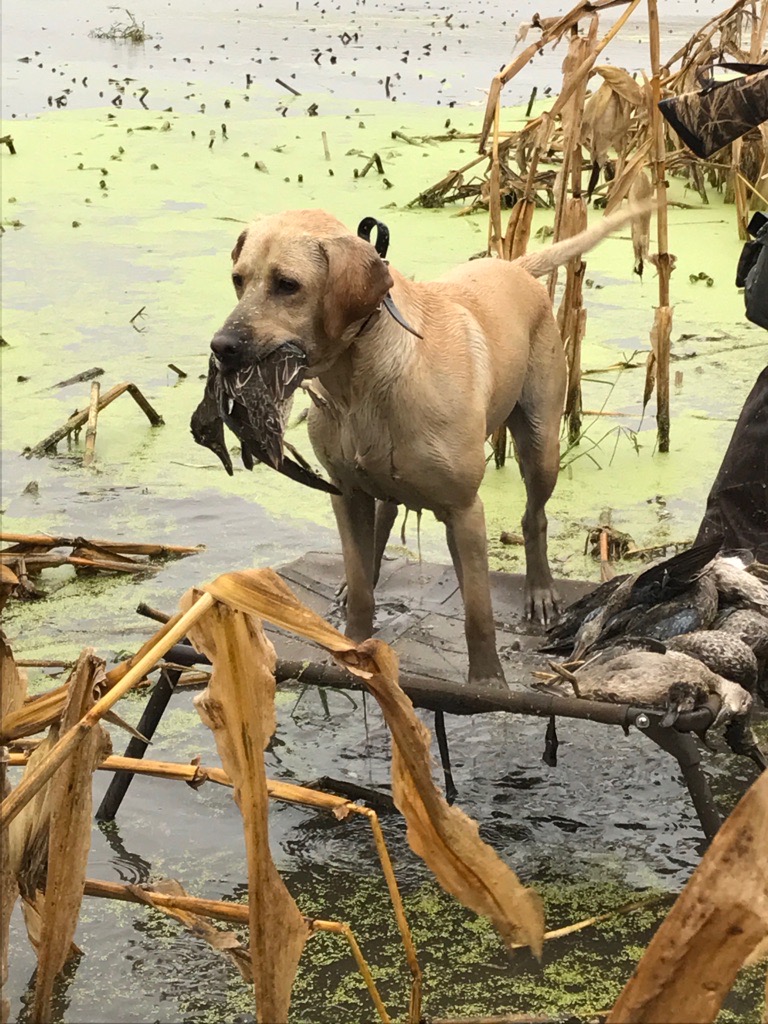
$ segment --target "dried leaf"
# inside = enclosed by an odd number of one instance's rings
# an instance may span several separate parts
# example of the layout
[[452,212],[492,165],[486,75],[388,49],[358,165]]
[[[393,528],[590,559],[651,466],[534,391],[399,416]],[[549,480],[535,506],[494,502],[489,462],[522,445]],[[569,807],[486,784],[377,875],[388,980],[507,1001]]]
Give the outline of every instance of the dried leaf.
[[[17,882],[22,897],[34,902],[37,889],[44,884],[51,810],[51,805],[47,797],[47,787],[43,787],[27,804],[10,824],[8,829],[7,862]],[[57,729],[52,727],[47,736],[30,754],[24,772],[24,777],[34,771],[38,765],[44,761],[57,740]]]
[[476,913],[490,918],[508,945],[520,942],[531,947],[537,957],[541,953],[544,930],[544,913],[539,895],[522,885],[515,874],[480,837],[477,823],[456,807],[450,807],[431,779],[430,733],[416,716],[411,702],[399,686],[397,657],[387,645],[372,639],[359,646],[374,660],[378,670],[366,684],[379,703],[392,735],[392,785],[395,804],[406,819],[409,845],[424,861],[444,888]]
[[217,599],[241,610],[269,620],[276,625],[296,632],[320,644],[328,650],[343,652],[355,650],[355,644],[298,600],[279,575],[270,569],[236,571],[222,575],[203,588]]
[[656,369],[660,338],[668,338],[671,330],[672,318],[672,309],[668,307],[656,307],[654,319],[650,334],[651,350],[647,358],[646,371],[646,377],[643,400],[643,408],[644,410],[653,393],[656,381]]
[[[45,894],[41,891],[37,891],[33,900],[22,899],[21,906],[29,941],[36,953],[38,953],[41,940],[42,926],[42,916],[44,912]],[[67,956],[68,960],[73,957],[83,955],[83,950],[72,941]]]
[[[8,974],[8,960],[10,919],[18,894],[18,887],[10,856],[0,856],[0,990],[4,990]],[[11,649],[2,633],[0,633],[0,714],[2,719],[23,705],[27,687],[26,674],[17,666]],[[9,784],[5,778],[5,788],[10,790]],[[0,799],[4,799],[7,793],[1,792]]]
[[598,65],[593,69],[601,76],[611,89],[633,106],[641,107],[644,102],[644,89],[625,69],[609,65]]
[[231,959],[246,983],[253,984],[253,976],[250,952],[240,941],[234,932],[222,930],[216,927],[206,918],[188,911],[162,905],[156,905],[151,898],[151,893],[155,892],[169,895],[186,897],[189,893],[174,879],[165,879],[150,885],[132,887],[132,891],[138,894],[142,901],[176,919],[186,927],[197,937],[205,941],[213,948],[224,953]]
[[641,144],[631,159],[624,167],[623,171],[610,183],[608,200],[605,212],[607,216],[614,212],[620,204],[629,194],[636,177],[643,171],[647,161],[647,157],[652,145],[652,139],[648,138]]
[[[248,570],[222,576],[205,589],[215,597],[322,644],[350,671],[362,677],[379,703],[393,737],[393,785],[396,803],[406,818],[410,843],[433,871],[442,885],[477,913],[489,916],[507,942],[521,941],[540,953],[544,927],[542,905],[536,893],[524,887],[506,864],[479,837],[478,825],[457,808],[450,808],[433,783],[430,772],[429,736],[399,685],[396,656],[385,643],[369,641],[357,647],[303,605],[272,570]],[[240,684],[253,699],[257,683],[244,684],[249,675],[259,672],[253,652],[249,657],[241,656]],[[212,705],[218,745],[224,726],[224,708]],[[226,769],[236,779],[225,758],[232,759],[225,737],[219,750]],[[206,654],[213,650],[223,629],[218,627],[215,637],[199,637],[207,645]],[[211,630],[212,613],[203,621],[205,630]]]
[[752,952],[749,957],[745,960],[745,966],[752,966],[760,962],[760,961],[768,959],[768,934]]
[[626,136],[630,121],[629,107],[627,102],[605,81],[597,91],[590,96],[585,103],[583,115],[581,136],[582,142],[589,150],[591,160],[598,163],[601,167],[605,165],[610,148],[619,148]]
[[63,684],[19,706],[3,715],[0,725],[0,742],[6,742],[38,733],[59,720],[67,697],[67,684]]
[[[562,68],[564,86],[576,72],[583,63],[590,55],[593,49],[592,42],[589,37],[580,35],[572,35],[569,40],[568,51],[563,61]],[[575,90],[573,95],[564,106],[561,112],[561,121],[565,134],[569,130],[574,117],[580,113],[583,102],[583,92],[586,87],[586,81],[581,88]]]
[[765,866],[768,847],[768,771],[757,778],[718,832],[693,875],[653,939],[609,1016],[607,1024],[649,1024],[663,1020],[667,1024],[707,1024],[715,1019],[737,973],[748,957],[759,949],[766,953],[764,942],[768,933],[768,873]]
[[[258,620],[217,602],[188,633],[194,647],[208,655],[214,665],[208,689],[194,699],[202,721],[212,729],[223,766],[234,783],[234,797],[242,813],[248,866],[250,951],[258,1020],[264,1022],[287,1020],[294,977],[309,928],[275,868],[270,852],[268,826],[268,790],[262,753],[274,730],[275,653]],[[243,594],[247,590],[240,577],[255,577],[249,604],[256,605],[271,602],[282,620],[298,615],[309,629],[317,629],[316,617],[299,603],[284,584],[277,588],[267,573],[236,573],[228,588],[226,576],[214,582],[222,592]],[[191,590],[182,598],[182,608],[189,608],[196,597]]]
[[[44,814],[50,816],[46,878],[33,1012],[34,1020],[50,1020],[50,1001],[55,979],[67,959],[78,922],[91,840],[92,816],[92,774],[111,749],[108,734],[98,725],[89,731],[70,757],[64,762],[41,792],[47,804]],[[62,734],[75,725],[94,703],[94,689],[105,663],[96,656],[93,648],[85,648],[79,657],[69,682],[68,697],[60,725]]]

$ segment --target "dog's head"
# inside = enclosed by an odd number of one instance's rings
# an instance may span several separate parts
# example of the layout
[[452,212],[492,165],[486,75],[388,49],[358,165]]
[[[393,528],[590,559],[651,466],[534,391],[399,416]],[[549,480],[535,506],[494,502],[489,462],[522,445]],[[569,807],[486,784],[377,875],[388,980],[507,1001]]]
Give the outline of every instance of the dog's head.
[[371,244],[350,233],[338,220],[321,210],[288,211],[263,218],[242,231],[232,252],[232,279],[238,302],[230,316],[211,342],[211,349],[226,374],[257,363],[286,344],[306,354],[306,377],[316,376],[329,369],[351,342],[358,327],[378,306],[393,284],[388,268]]

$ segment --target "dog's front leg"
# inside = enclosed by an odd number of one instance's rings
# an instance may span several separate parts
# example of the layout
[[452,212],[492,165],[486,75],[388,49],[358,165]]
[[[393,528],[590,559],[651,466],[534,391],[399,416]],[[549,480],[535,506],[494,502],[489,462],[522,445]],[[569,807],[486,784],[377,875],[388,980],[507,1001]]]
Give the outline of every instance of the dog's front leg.
[[374,613],[374,525],[375,503],[374,498],[358,490],[331,498],[341,540],[347,588],[347,618],[346,633],[354,642],[360,642],[372,636]]
[[471,684],[500,686],[506,683],[496,647],[496,637],[491,599],[484,511],[480,498],[476,496],[472,504],[467,508],[451,510],[445,517],[449,546],[461,588],[465,610],[465,630],[469,659],[469,680]]

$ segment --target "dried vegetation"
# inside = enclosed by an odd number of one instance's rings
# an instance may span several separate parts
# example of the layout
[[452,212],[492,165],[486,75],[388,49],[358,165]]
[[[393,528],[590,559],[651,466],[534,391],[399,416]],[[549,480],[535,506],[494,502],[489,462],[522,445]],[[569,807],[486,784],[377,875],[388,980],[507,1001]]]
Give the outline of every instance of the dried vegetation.
[[[1,894],[4,926],[16,901],[21,898],[29,936],[37,954],[33,1020],[48,1020],[54,981],[72,954],[80,906],[84,897],[125,900],[157,908],[171,916],[229,958],[254,995],[258,1021],[288,1020],[291,989],[304,944],[319,930],[337,934],[348,943],[380,1021],[391,1019],[350,926],[342,922],[309,919],[301,914],[272,861],[268,839],[268,801],[276,799],[325,808],[340,818],[363,813],[369,820],[412,978],[408,1017],[410,1024],[422,1020],[422,976],[387,849],[375,811],[343,798],[266,778],[263,751],[275,730],[275,652],[262,627],[265,620],[319,644],[338,664],[360,679],[379,704],[392,736],[392,791],[397,808],[406,820],[409,843],[446,889],[469,908],[491,919],[510,950],[524,944],[540,955],[543,942],[591,925],[597,918],[546,934],[540,900],[479,836],[477,824],[447,802],[432,780],[428,734],[398,683],[397,658],[387,645],[373,639],[357,646],[305,606],[272,570],[232,572],[183,597],[180,610],[128,661],[109,670],[90,648],[83,651],[66,684],[34,700],[26,698],[26,680],[4,641],[1,650],[3,678],[0,743],[14,744],[19,753],[4,751],[0,766],[24,764],[24,776],[12,790],[4,777],[0,812],[5,848]],[[127,759],[113,757],[103,721],[117,701],[184,635],[212,660],[210,685],[194,700],[202,720],[213,731],[223,768],[149,762],[142,765],[148,774],[200,784],[209,780],[231,787],[242,817],[248,868],[248,905],[191,897],[176,880],[140,887],[85,878],[91,831],[91,788],[94,769],[127,769]],[[763,953],[768,930],[768,890],[761,859],[768,837],[768,777],[763,776],[743,799],[657,935],[609,1019],[614,1022],[659,1020],[658,1014],[696,1011],[698,1020],[712,1020],[742,963]],[[248,925],[248,948],[233,933],[215,926],[210,920]],[[745,923],[737,942],[723,940],[737,921]],[[683,959],[692,969],[669,972],[667,965]],[[45,729],[48,735],[38,744],[29,738]]]
[[[554,213],[553,242],[571,236],[585,227],[589,199],[610,213],[626,199],[638,202],[656,195],[656,250],[651,253],[650,214],[640,219],[633,229],[634,268],[639,275],[650,262],[658,272],[659,299],[651,329],[643,397],[645,407],[656,390],[659,451],[669,451],[669,349],[672,324],[670,280],[676,258],[668,251],[667,175],[679,177],[708,204],[708,189],[723,193],[726,201],[734,203],[739,237],[744,239],[751,209],[763,208],[768,197],[768,125],[762,124],[704,161],[694,156],[662,118],[657,105],[661,99],[699,90],[712,65],[729,60],[744,63],[765,63],[768,5],[764,0],[738,0],[709,21],[662,65],[658,0],[646,0],[650,33],[649,72],[633,77],[627,70],[598,62],[601,53],[640,5],[642,0],[580,0],[567,14],[552,19],[535,17],[518,32],[518,43],[538,34],[507,66],[492,78],[482,127],[476,137],[480,155],[422,192],[413,202],[430,208],[462,201],[462,213],[485,209],[490,213],[487,254],[513,260],[527,251],[534,208],[551,208]],[[513,131],[502,129],[502,90],[540,51],[558,45],[565,47],[562,88],[550,107]],[[586,262],[576,259],[568,266],[558,317],[570,371],[566,408],[569,444],[577,444],[582,432],[581,384],[581,348],[587,324],[582,292]],[[599,15],[611,8],[623,9],[614,24],[600,36]],[[505,438],[494,438],[494,450],[501,451]],[[555,298],[556,272],[550,278],[550,293]]]

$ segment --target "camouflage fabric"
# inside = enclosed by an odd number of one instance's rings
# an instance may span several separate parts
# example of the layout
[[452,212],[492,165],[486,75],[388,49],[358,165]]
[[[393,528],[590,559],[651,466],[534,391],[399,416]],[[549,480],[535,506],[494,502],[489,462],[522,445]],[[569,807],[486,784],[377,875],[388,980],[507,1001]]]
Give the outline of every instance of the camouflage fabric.
[[700,158],[706,158],[768,119],[768,68],[762,71],[736,80],[717,83],[698,93],[689,93],[661,101],[658,106],[663,115],[687,146]]
[[768,366],[759,376],[743,407],[721,466],[708,497],[706,510],[695,543],[699,545],[721,534],[726,548],[750,548],[760,562],[768,562]]

